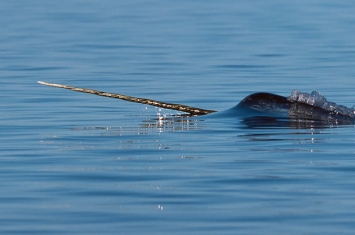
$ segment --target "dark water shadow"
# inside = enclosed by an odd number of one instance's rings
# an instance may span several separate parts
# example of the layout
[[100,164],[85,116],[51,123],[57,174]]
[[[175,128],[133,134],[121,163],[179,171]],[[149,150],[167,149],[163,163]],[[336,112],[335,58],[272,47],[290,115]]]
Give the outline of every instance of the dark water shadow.
[[284,118],[264,116],[256,116],[254,117],[248,117],[241,120],[241,122],[244,126],[243,129],[271,129],[269,128],[276,129],[274,128],[283,129],[324,129],[332,127],[350,126],[353,122],[345,122],[342,120],[335,119],[323,120],[304,119],[298,118]]

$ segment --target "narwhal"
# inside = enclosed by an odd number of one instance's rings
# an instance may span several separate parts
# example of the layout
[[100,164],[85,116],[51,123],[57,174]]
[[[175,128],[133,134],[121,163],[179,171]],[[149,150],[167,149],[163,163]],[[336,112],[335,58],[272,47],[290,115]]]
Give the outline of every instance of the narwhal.
[[355,109],[335,104],[326,100],[324,96],[315,91],[310,94],[306,93],[302,93],[296,90],[292,91],[291,95],[287,97],[265,92],[254,93],[246,97],[235,106],[227,110],[218,112],[215,110],[204,109],[175,103],[170,103],[144,98],[135,97],[121,94],[105,92],[96,90],[46,82],[38,81],[38,83],[48,86],[67,89],[73,91],[86,93],[138,103],[183,112],[192,117],[205,115],[211,117],[240,117],[245,121],[256,120],[264,122],[278,118],[282,118],[299,122],[302,121],[320,121],[324,124],[353,124],[355,119]]

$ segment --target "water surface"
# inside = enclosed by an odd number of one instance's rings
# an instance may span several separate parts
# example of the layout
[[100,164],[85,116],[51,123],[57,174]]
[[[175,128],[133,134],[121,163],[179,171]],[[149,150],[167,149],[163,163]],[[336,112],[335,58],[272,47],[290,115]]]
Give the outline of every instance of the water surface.
[[3,25],[0,40],[1,101],[0,174],[0,232],[6,234],[236,234],[352,234],[355,228],[354,175],[354,125],[302,126],[251,126],[237,119],[175,119],[176,112],[38,85],[39,80],[132,95],[216,110],[227,110],[252,92],[271,92],[287,97],[294,88],[306,92],[318,90],[330,100],[349,107],[355,104],[353,88],[355,74],[354,13],[355,4],[351,1],[309,1],[287,2],[274,0],[246,2],[240,1],[152,1],[116,2],[76,1],[5,1],[0,4],[0,21]]

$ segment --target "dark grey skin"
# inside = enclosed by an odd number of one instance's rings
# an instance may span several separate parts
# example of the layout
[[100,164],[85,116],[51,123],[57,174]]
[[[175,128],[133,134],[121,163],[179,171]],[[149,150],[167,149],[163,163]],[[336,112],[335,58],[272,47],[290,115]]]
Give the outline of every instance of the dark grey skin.
[[355,120],[351,117],[337,113],[333,113],[327,110],[307,104],[288,100],[286,97],[268,93],[254,93],[244,98],[239,104],[232,108],[224,111],[219,112],[212,110],[198,108],[185,105],[169,103],[143,98],[134,97],[120,94],[104,92],[90,89],[74,87],[60,84],[56,84],[38,81],[38,83],[49,86],[61,88],[112,98],[121,99],[126,101],[139,103],[167,109],[175,110],[187,113],[185,116],[195,117],[196,116],[205,116],[210,118],[219,117],[237,117],[242,119],[242,122],[246,123],[247,125],[256,124],[260,125],[269,124],[281,125],[287,123],[287,127],[292,123],[312,123],[316,125],[318,124],[322,126],[332,124],[353,124]]
[[333,112],[307,104],[298,102],[291,101],[286,97],[268,93],[254,93],[244,98],[239,104],[232,108],[227,110],[207,115],[213,117],[240,117],[243,123],[252,128],[259,127],[281,127],[304,128],[323,128],[330,125],[350,125],[354,124],[354,118],[349,116]]

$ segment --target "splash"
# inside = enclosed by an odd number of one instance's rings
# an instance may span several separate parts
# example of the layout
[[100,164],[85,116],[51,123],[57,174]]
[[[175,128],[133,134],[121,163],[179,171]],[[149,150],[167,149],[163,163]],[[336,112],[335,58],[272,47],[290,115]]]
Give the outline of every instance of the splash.
[[350,117],[355,118],[355,108],[349,108],[341,105],[335,104],[337,103],[327,101],[327,99],[317,91],[314,91],[309,94],[310,93],[303,93],[297,90],[293,90],[290,95],[287,99],[292,102],[297,102],[302,103],[321,108],[330,112],[337,115],[341,115]]

